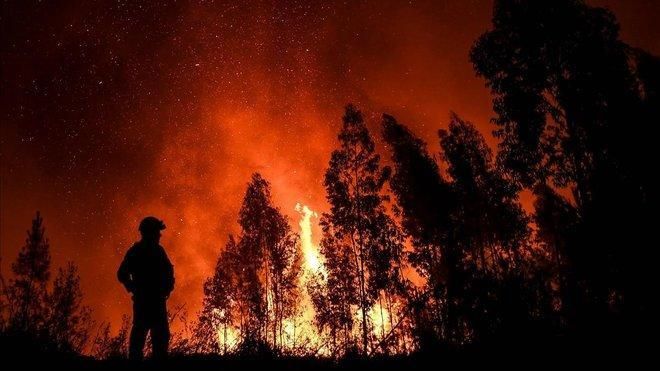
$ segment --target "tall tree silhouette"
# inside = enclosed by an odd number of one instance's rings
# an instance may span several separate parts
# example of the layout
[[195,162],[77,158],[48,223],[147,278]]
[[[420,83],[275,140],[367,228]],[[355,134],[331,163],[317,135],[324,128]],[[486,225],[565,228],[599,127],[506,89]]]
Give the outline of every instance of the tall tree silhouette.
[[288,299],[295,294],[295,283],[297,279],[299,270],[299,251],[297,247],[298,236],[292,231],[287,219],[272,203],[269,183],[255,172],[248,187],[240,213],[239,220],[242,230],[241,242],[238,246],[243,258],[249,256],[254,257],[254,261],[244,262],[256,270],[249,274],[264,278],[262,284],[265,291],[259,307],[263,306],[263,335],[267,342],[270,331],[273,346],[277,348],[278,336],[282,327],[283,313],[289,308],[284,308],[285,304],[295,304]]
[[236,325],[236,318],[241,309],[238,305],[237,278],[242,267],[238,266],[237,243],[231,234],[227,243],[218,258],[213,275],[205,281],[203,289],[204,295],[202,309],[195,333],[195,339],[198,351],[211,352],[221,351],[224,355],[228,352],[230,347],[234,348],[235,344],[230,344],[229,333]]
[[459,251],[470,274],[470,280],[465,281],[471,308],[464,310],[477,336],[485,337],[500,329],[515,330],[513,321],[522,320],[526,317],[521,300],[521,251],[528,239],[528,220],[518,201],[518,187],[506,178],[494,165],[491,151],[481,134],[473,125],[452,114],[448,129],[439,131],[442,156],[448,166],[447,171],[452,179],[451,186],[456,202],[452,215],[451,239]]
[[45,233],[44,220],[38,211],[32,222],[32,226],[16,260],[12,265],[14,276],[3,290],[3,304],[6,297],[8,310],[6,325],[2,327],[3,340],[9,337],[10,341],[5,345],[9,347],[8,352],[34,352],[50,352],[68,356],[80,354],[87,343],[91,322],[91,309],[82,303],[83,294],[80,285],[80,278],[76,266],[70,262],[63,268],[59,268],[52,287],[49,291],[50,271],[50,246]]
[[[218,259],[213,276],[206,281],[204,287],[204,304],[200,317],[197,332],[200,338],[198,344],[201,349],[216,349],[220,345],[227,352],[228,331],[239,327],[241,336],[240,351],[255,352],[267,345],[278,350],[283,344],[283,321],[293,314],[296,303],[298,277],[300,270],[300,252],[298,248],[298,236],[292,231],[287,219],[272,203],[269,183],[260,174],[254,173],[248,186],[239,215],[239,223],[241,230],[240,238],[236,241],[231,237]],[[217,333],[222,334],[223,344],[216,344]]]
[[[454,332],[456,327],[449,323],[456,315],[450,306],[457,302],[459,270],[458,256],[449,239],[449,235],[452,211],[455,207],[455,201],[448,182],[441,176],[437,163],[427,152],[426,144],[391,116],[383,114],[383,136],[392,152],[392,159],[394,170],[390,185],[401,211],[402,225],[407,234],[412,237],[413,249],[409,254],[408,258],[413,267],[427,280],[425,291],[430,292],[432,315],[424,321],[432,323],[420,323],[425,316],[415,315],[418,341],[423,348],[430,337],[446,336],[448,332]],[[420,298],[410,298],[411,303]],[[451,313],[451,319],[447,316]]]
[[[347,249],[334,249],[335,243],[332,239],[333,234],[324,234],[324,241],[321,248],[324,258],[327,275],[319,272],[306,285],[315,310],[315,323],[320,333],[325,333],[326,328],[330,337],[332,353],[337,355],[354,345],[352,336],[354,323],[353,312],[350,306],[356,306],[360,303],[358,293],[355,287],[356,277],[356,271],[354,260]],[[329,231],[329,225],[323,229]],[[327,250],[324,246],[328,246]]]
[[470,123],[462,120],[453,113],[447,130],[440,130],[439,135],[443,158],[448,164],[447,172],[452,178],[452,188],[457,199],[456,224],[453,229],[456,241],[460,241],[462,249],[470,252],[474,264],[484,271],[508,271],[510,261],[502,255],[515,256],[519,253],[518,248],[527,236],[527,218],[518,201],[518,188],[504,177],[493,164],[492,153],[480,132]]
[[461,343],[472,340],[483,340],[504,329],[510,330],[518,325],[513,322],[516,316],[526,317],[524,299],[513,294],[520,293],[526,283],[518,272],[522,267],[521,251],[528,237],[527,218],[518,201],[518,188],[501,173],[493,161],[491,152],[482,136],[473,125],[452,115],[448,129],[439,131],[443,159],[446,163],[451,181],[444,180],[435,161],[428,155],[424,143],[390,116],[385,115],[383,121],[384,137],[391,149],[395,172],[390,183],[402,210],[403,226],[413,239],[413,250],[410,256],[411,263],[427,280],[432,299],[431,308],[436,324],[435,335],[448,341]]
[[281,347],[284,341],[283,330],[284,319],[295,315],[296,301],[299,295],[298,284],[301,271],[301,253],[298,242],[298,235],[292,231],[287,219],[277,210],[272,221],[274,224],[275,242],[267,248],[267,257],[270,280],[270,284],[272,328],[272,340],[275,348]]
[[268,299],[269,271],[266,253],[267,244],[273,243],[271,221],[273,209],[270,204],[270,192],[268,183],[258,174],[253,174],[251,181],[248,185],[241,209],[239,213],[239,223],[241,227],[241,238],[237,246],[239,257],[239,265],[242,269],[239,279],[239,290],[245,303],[246,315],[243,321],[244,327],[242,331],[244,339],[249,344],[253,342],[267,342],[266,338],[268,327]]
[[37,210],[36,216],[33,220],[31,229],[27,231],[27,237],[24,245],[19,253],[17,260],[11,265],[15,277],[9,282],[8,293],[10,305],[10,327],[15,330],[34,335],[39,327],[43,325],[47,313],[44,305],[47,291],[46,285],[50,277],[50,258],[49,243],[45,233],[45,228],[43,224],[43,219]]
[[374,246],[366,265],[369,273],[367,287],[369,291],[369,296],[375,299],[378,305],[372,316],[378,318],[371,334],[380,339],[379,345],[380,349],[372,349],[372,353],[378,350],[388,352],[390,347],[388,345],[398,346],[401,342],[399,338],[400,331],[391,333],[389,344],[381,343],[385,340],[387,324],[385,312],[388,313],[390,331],[394,331],[393,317],[397,315],[391,302],[404,298],[406,294],[405,291],[408,287],[408,283],[403,274],[405,263],[403,247],[403,234],[398,225],[385,213],[378,213],[372,221],[375,234],[373,242]]
[[580,247],[578,243],[578,234],[579,220],[578,210],[565,198],[559,194],[551,187],[545,184],[539,184],[534,191],[536,198],[534,205],[535,210],[534,221],[537,227],[537,237],[541,243],[550,254],[556,279],[559,284],[559,295],[562,304],[560,310],[561,316],[560,321],[570,324],[575,323],[575,308],[580,299],[576,286],[575,269],[572,265],[579,257],[574,256]]
[[[322,214],[321,223],[324,235],[321,244],[321,249],[328,263],[328,282],[346,280],[353,277],[356,282],[345,282],[347,287],[339,286],[349,291],[342,295],[349,299],[357,299],[357,303],[352,300],[346,301],[347,305],[357,304],[361,321],[361,351],[366,354],[369,346],[369,333],[368,312],[372,307],[377,294],[370,284],[370,277],[379,274],[371,263],[377,254],[382,253],[382,249],[399,249],[400,242],[393,240],[386,246],[381,239],[392,228],[394,223],[386,214],[384,203],[387,199],[381,191],[390,174],[390,168],[381,168],[379,155],[375,153],[375,145],[364,122],[361,112],[352,105],[347,105],[344,116],[342,127],[339,134],[340,148],[333,152],[324,180],[328,200],[331,206],[330,212]],[[378,264],[391,264],[382,262]]]
[[618,25],[610,11],[589,6],[578,0],[556,1],[495,1],[493,21],[494,28],[481,36],[472,48],[471,57],[478,74],[484,76],[494,95],[493,105],[496,113],[497,135],[502,139],[499,160],[515,180],[528,187],[551,180],[558,187],[571,186],[579,218],[579,249],[572,254],[576,259],[572,264],[577,286],[582,287],[582,296],[588,299],[580,307],[582,314],[577,321],[585,325],[585,334],[608,330],[601,322],[617,312],[627,313],[629,319],[639,318],[640,310],[648,314],[650,273],[648,241],[651,228],[646,228],[652,210],[649,200],[657,200],[657,188],[647,173],[653,157],[651,136],[635,126],[649,122],[640,91],[638,76],[651,87],[653,79],[643,72],[644,63],[637,64],[637,74],[631,61],[632,49],[619,39]]
[[628,134],[624,126],[631,118],[638,101],[633,78],[628,66],[627,47],[618,38],[618,28],[611,13],[603,9],[586,6],[583,1],[564,0],[560,1],[497,1],[494,8],[493,23],[495,27],[477,40],[470,55],[478,73],[484,76],[494,95],[495,122],[500,127],[495,134],[502,138],[500,158],[515,177],[527,185],[534,184],[539,177],[551,176],[559,183],[575,181],[578,205],[590,198],[589,185],[594,167],[599,166],[600,156],[614,156],[615,153],[598,153],[601,149],[617,147]]

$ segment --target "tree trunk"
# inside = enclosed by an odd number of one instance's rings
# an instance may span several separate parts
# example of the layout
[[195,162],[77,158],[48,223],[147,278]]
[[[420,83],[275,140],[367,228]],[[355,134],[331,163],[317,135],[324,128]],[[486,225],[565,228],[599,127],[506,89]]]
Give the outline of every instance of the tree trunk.
[[385,335],[385,330],[384,326],[385,326],[383,310],[382,299],[382,295],[379,295],[379,302],[381,321],[381,339],[384,339]]
[[[392,302],[391,297],[387,292],[386,295],[386,300],[388,308],[389,316],[390,327],[390,331],[394,331],[394,313],[392,307]],[[398,350],[399,346],[397,343],[397,348]],[[405,337],[405,332],[404,335]]]
[[225,321],[224,326],[224,336],[223,340],[224,346],[224,350],[223,354],[226,355],[227,353],[227,324]]

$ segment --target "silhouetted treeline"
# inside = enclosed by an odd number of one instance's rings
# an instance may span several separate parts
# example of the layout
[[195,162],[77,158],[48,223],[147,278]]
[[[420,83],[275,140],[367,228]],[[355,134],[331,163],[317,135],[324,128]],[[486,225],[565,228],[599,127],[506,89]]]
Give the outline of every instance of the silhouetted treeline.
[[[494,10],[493,29],[480,37],[474,45],[471,55],[477,73],[484,77],[494,96],[496,135],[501,141],[498,158],[499,165],[516,186],[533,190],[537,197],[535,218],[542,244],[552,256],[553,282],[558,286],[559,330],[594,338],[635,340],[651,322],[653,260],[651,254],[653,212],[657,203],[657,178],[653,174],[655,137],[650,129],[660,122],[658,111],[658,58],[630,47],[619,39],[619,28],[612,13],[602,8],[589,7],[581,1],[497,1]],[[570,201],[557,194],[562,189],[570,191]]]
[[[356,351],[365,354],[376,345],[374,341],[384,340],[386,325],[383,312],[387,306],[388,318],[392,318],[392,301],[405,291],[402,272],[403,254],[403,235],[387,212],[385,205],[389,197],[382,191],[391,174],[390,168],[380,166],[380,157],[375,151],[375,146],[360,112],[350,104],[346,109],[339,137],[340,147],[331,154],[330,164],[326,172],[324,182],[331,211],[322,215],[320,223],[323,233],[320,246],[327,274],[311,293],[316,311],[316,325],[331,338],[332,353],[339,354],[346,350]],[[369,318],[369,312],[375,308],[380,322],[380,328],[374,328]],[[353,336],[356,329],[360,336]]]
[[220,352],[226,355],[229,350],[251,353],[268,352],[279,349],[287,336],[283,328],[283,320],[294,317],[298,292],[298,277],[300,273],[300,251],[297,244],[298,235],[294,233],[280,210],[272,205],[269,183],[258,174],[254,174],[248,186],[239,217],[241,232],[238,241],[231,235],[218,260],[214,276],[208,279],[204,285],[204,304],[195,333],[196,351],[205,352]]
[[[651,235],[658,188],[652,171],[653,145],[652,125],[659,123],[660,60],[647,53],[630,47],[620,40],[615,18],[608,10],[588,6],[582,1],[501,1],[494,2],[493,28],[475,41],[470,56],[478,75],[483,76],[493,94],[494,124],[499,147],[495,155],[475,126],[452,113],[447,128],[438,131],[439,154],[430,153],[425,143],[392,116],[383,115],[382,136],[391,157],[391,168],[382,164],[373,138],[356,106],[347,106],[338,137],[340,146],[332,153],[324,181],[330,210],[321,217],[322,236],[320,246],[325,268],[304,286],[314,305],[314,322],[325,349],[332,355],[395,353],[436,349],[440,347],[491,346],[628,343],[639,341],[653,322]],[[243,343],[248,332],[277,349],[285,344],[265,334],[265,328],[277,329],[273,287],[265,288],[268,277],[263,258],[248,258],[246,263],[231,257],[242,243],[231,240],[219,259],[215,277],[205,285],[205,313],[218,313],[217,324],[241,322]],[[227,299],[243,291],[225,292],[238,285],[254,285],[252,298]],[[533,195],[533,210],[523,210],[519,195],[526,191]],[[260,229],[259,216],[248,224],[242,211],[241,226]],[[266,251],[248,247],[243,256],[267,256]],[[243,205],[255,204],[252,180]],[[244,308],[231,310],[229,305],[251,301]],[[412,268],[421,279],[413,279]]]
[[[652,237],[658,186],[654,169],[654,124],[660,123],[660,58],[622,43],[613,13],[575,0],[532,1],[495,0],[492,28],[477,39],[469,55],[476,71],[493,94],[494,133],[499,145],[495,152],[474,125],[451,112],[448,125],[438,131],[439,154],[431,152],[424,141],[390,115],[384,114],[375,139],[357,106],[347,105],[323,181],[330,209],[320,217],[322,267],[305,274],[301,242],[287,218],[272,202],[270,183],[255,173],[247,186],[238,220],[240,231],[220,251],[213,274],[204,284],[203,307],[188,337],[181,335],[172,344],[181,353],[363,357],[421,352],[428,355],[439,349],[524,349],[620,345],[637,346],[652,336],[657,319],[653,282]],[[42,352],[80,352],[89,338],[89,310],[83,306],[77,269],[71,264],[59,270],[50,287],[50,254],[41,216],[37,214],[24,246],[12,268],[14,278],[3,284],[0,323],[3,339],[18,339]],[[109,326],[102,326],[93,342],[93,354],[100,358],[121,358],[125,353],[128,318],[117,335],[112,336]],[[525,191],[533,196],[533,208],[524,210],[519,196]],[[315,329],[313,336],[301,334],[311,326]]]
[[[130,316],[124,316],[120,327],[113,331],[109,322],[97,322],[92,319],[92,309],[84,304],[78,269],[72,262],[65,263],[52,278],[50,246],[42,216],[38,211],[27,234],[27,238],[16,259],[11,266],[12,274],[8,280],[0,275],[0,348],[8,359],[31,363],[46,360],[74,360],[81,361],[89,356],[98,359],[110,360],[126,359],[128,351],[128,339],[131,321]],[[181,307],[170,308],[169,322],[178,321],[183,324],[183,328],[173,333],[170,348],[174,354],[190,353],[192,349],[190,344],[191,340],[186,327],[186,314]]]
[[3,352],[14,356],[18,354],[38,356],[45,354],[72,355],[79,355],[88,342],[91,323],[90,309],[82,304],[82,292],[80,286],[80,280],[76,266],[70,263],[58,270],[51,285],[51,268],[50,245],[45,233],[45,229],[41,215],[38,211],[32,223],[31,229],[27,231],[27,238],[16,260],[11,266],[13,277],[6,282],[2,278],[2,287],[0,313],[0,334]]

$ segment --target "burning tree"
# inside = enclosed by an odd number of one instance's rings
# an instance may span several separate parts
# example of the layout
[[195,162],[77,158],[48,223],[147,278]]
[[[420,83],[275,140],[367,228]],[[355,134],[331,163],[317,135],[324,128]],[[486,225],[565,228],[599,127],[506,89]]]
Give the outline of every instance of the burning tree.
[[[381,191],[390,174],[389,167],[381,168],[379,155],[375,153],[375,146],[359,110],[351,105],[347,105],[341,130],[339,134],[340,148],[333,151],[328,169],[325,175],[324,183],[331,208],[330,212],[323,214],[321,221],[322,230],[321,251],[325,258],[327,273],[326,299],[329,306],[318,312],[330,311],[331,321],[324,321],[331,324],[331,331],[335,336],[340,327],[348,346],[352,340],[353,324],[353,310],[357,309],[360,324],[361,342],[361,352],[367,354],[370,342],[369,312],[384,290],[390,287],[392,281],[399,277],[396,263],[402,248],[401,237],[394,222],[387,213],[384,203],[389,200]],[[320,304],[324,301],[314,300]]]
[[226,352],[230,341],[230,334],[238,328],[240,336],[239,345],[241,350],[249,352],[257,351],[265,346],[281,351],[284,340],[284,321],[295,312],[298,276],[300,271],[300,253],[298,247],[298,237],[291,229],[286,218],[272,203],[269,183],[256,172],[249,183],[240,212],[239,221],[241,228],[240,238],[236,242],[232,236],[219,257],[214,274],[204,285],[204,306],[201,313],[197,333],[200,347],[207,350],[220,347]]
[[237,296],[237,279],[239,272],[236,241],[231,234],[217,261],[213,276],[205,281],[203,289],[204,294],[203,305],[195,332],[195,340],[198,351],[227,353],[237,339],[232,339],[236,317],[239,312]]

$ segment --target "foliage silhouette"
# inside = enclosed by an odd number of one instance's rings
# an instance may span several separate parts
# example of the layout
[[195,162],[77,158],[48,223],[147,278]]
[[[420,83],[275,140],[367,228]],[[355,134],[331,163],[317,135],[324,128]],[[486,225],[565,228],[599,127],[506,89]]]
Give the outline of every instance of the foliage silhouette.
[[647,171],[653,166],[653,140],[642,128],[657,122],[657,110],[650,108],[649,102],[656,100],[658,66],[657,59],[635,50],[619,40],[618,24],[610,11],[586,5],[583,1],[497,1],[494,10],[493,29],[479,37],[470,54],[477,73],[483,76],[494,95],[493,106],[496,113],[497,136],[501,139],[499,161],[508,176],[526,187],[548,184],[571,191],[577,217],[576,225],[555,226],[555,231],[575,229],[575,236],[555,236],[575,240],[565,245],[571,273],[563,277],[568,291],[579,290],[573,295],[579,302],[562,302],[563,311],[571,310],[569,328],[595,339],[618,338],[615,322],[625,321],[622,328],[644,330],[640,323],[649,320],[651,301],[646,292],[651,289],[651,252],[647,244],[651,237],[652,202],[657,200],[657,185]]
[[[322,215],[320,250],[323,266],[301,285],[302,256],[299,238],[280,209],[273,204],[270,184],[257,172],[250,178],[238,217],[240,231],[222,246],[212,275],[204,282],[202,308],[192,328],[192,339],[179,334],[175,345],[181,359],[244,360],[299,362],[327,366],[323,357],[342,359],[337,365],[355,367],[382,362],[437,360],[440,354],[469,356],[508,351],[545,356],[579,353],[590,346],[602,353],[625,349],[643,350],[657,320],[657,305],[653,301],[655,264],[651,248],[658,197],[657,177],[653,174],[655,138],[650,129],[660,121],[660,58],[623,43],[613,13],[578,0],[495,0],[491,29],[477,39],[469,55],[476,71],[492,92],[497,153],[474,125],[452,113],[447,125],[437,132],[440,152],[432,154],[424,141],[390,115],[382,115],[382,137],[392,168],[384,166],[363,114],[353,105],[346,106],[338,136],[339,145],[332,153],[323,181],[330,210]],[[99,359],[120,361],[136,351],[129,351],[129,317],[125,317],[118,334],[113,336],[109,324],[102,324],[90,344],[90,310],[82,304],[79,273],[72,263],[58,270],[51,287],[50,246],[38,211],[25,243],[12,267],[12,278],[3,282],[0,324],[3,351],[77,356],[91,346],[90,354]],[[319,342],[314,349],[296,344],[295,328],[305,293],[310,297]],[[125,270],[118,275],[129,291],[157,292],[163,305],[173,286],[173,277],[158,289],[140,287]],[[534,207],[524,210],[520,195],[528,195]],[[163,312],[159,319],[164,328],[170,320]],[[294,336],[286,327],[294,325]]]
[[[390,168],[380,166],[380,157],[375,151],[375,146],[360,111],[354,105],[347,105],[339,135],[340,148],[333,151],[324,180],[330,211],[322,215],[321,222],[323,232],[321,251],[325,258],[328,276],[327,285],[330,308],[338,310],[331,315],[341,319],[336,325],[340,325],[346,342],[352,342],[353,306],[358,309],[360,320],[360,352],[367,355],[371,344],[368,313],[387,288],[396,286],[395,280],[400,280],[400,261],[402,246],[402,237],[396,225],[386,212],[385,205],[389,198],[381,191],[390,175]],[[330,328],[334,335],[340,328]]]
[[[256,172],[248,185],[239,216],[241,234],[238,240],[231,236],[217,261],[214,275],[204,283],[204,303],[196,331],[197,348],[204,351],[219,351],[226,355],[230,350],[248,354],[264,354],[272,351],[281,352],[284,339],[283,321],[292,316],[297,305],[298,279],[300,272],[300,253],[297,234],[293,233],[287,219],[272,203],[269,183]],[[233,340],[229,337],[237,329],[240,338]]]
[[45,233],[44,221],[38,210],[30,228],[25,244],[21,249],[16,260],[12,265],[13,278],[2,286],[2,306],[0,336],[2,340],[2,348],[13,357],[19,358],[30,354],[46,356],[74,357],[80,354],[88,344],[90,329],[92,325],[90,308],[82,304],[82,293],[78,271],[75,265],[70,262],[63,268],[59,268],[52,286],[49,290],[50,272],[50,245]]

